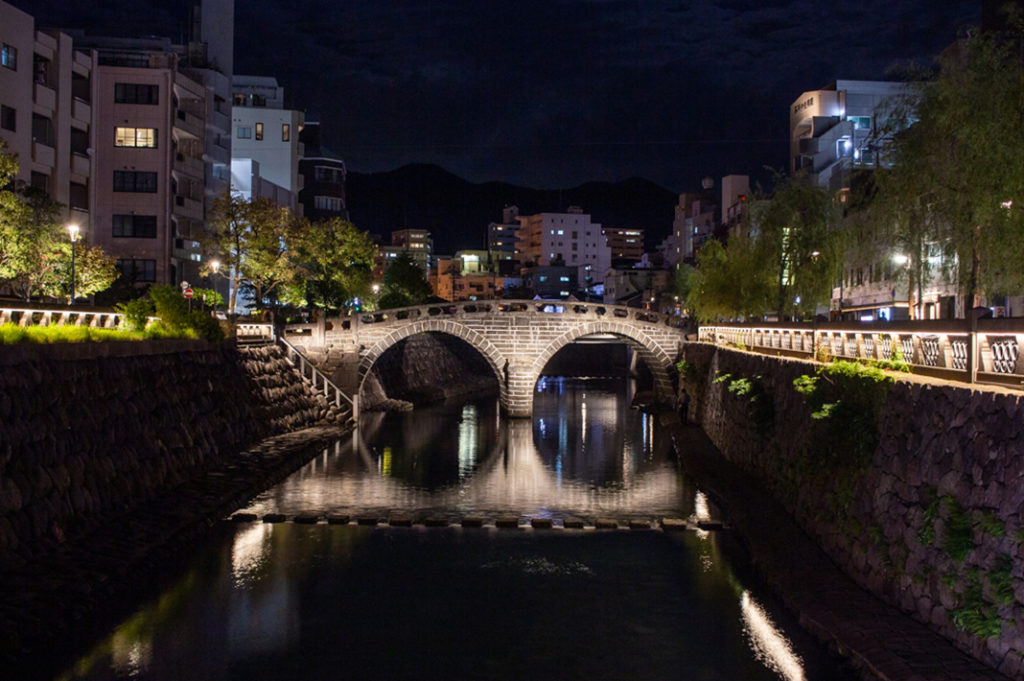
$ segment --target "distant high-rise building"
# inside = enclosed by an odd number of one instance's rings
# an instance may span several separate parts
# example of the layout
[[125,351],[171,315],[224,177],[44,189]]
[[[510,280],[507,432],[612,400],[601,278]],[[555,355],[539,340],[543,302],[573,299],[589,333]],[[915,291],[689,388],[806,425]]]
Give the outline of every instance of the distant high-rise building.
[[722,178],[721,199],[721,223],[723,231],[727,234],[735,233],[742,225],[749,207],[749,175],[729,175]]
[[644,253],[644,230],[631,228],[603,227],[601,231],[605,237],[607,245],[610,250],[610,256],[613,262],[618,261],[639,262]]
[[433,242],[429,230],[419,229],[404,229],[391,232],[391,245],[382,245],[378,247],[378,253],[374,275],[381,278],[392,260],[402,253],[408,253],[414,263],[422,269],[425,275],[429,274],[431,261],[433,254]]
[[513,205],[504,207],[502,214],[502,223],[491,222],[488,226],[488,250],[496,254],[498,258],[506,260],[514,260],[516,256],[517,239],[516,234],[520,228],[518,207]]

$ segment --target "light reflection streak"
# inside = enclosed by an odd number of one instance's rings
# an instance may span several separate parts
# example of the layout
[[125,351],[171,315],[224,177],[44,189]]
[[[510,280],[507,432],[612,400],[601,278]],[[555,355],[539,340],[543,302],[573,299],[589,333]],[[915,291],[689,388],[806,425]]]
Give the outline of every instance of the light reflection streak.
[[[697,522],[707,521],[711,520],[711,516],[707,498],[704,493],[697,491],[694,497],[694,508],[693,519]],[[708,530],[696,529],[696,536],[702,540],[706,540],[709,536]]]
[[802,659],[793,651],[790,642],[781,634],[763,608],[753,599],[748,590],[743,590],[740,601],[744,630],[749,639],[755,655],[760,662],[787,681],[806,681]]
[[474,404],[465,404],[462,410],[458,431],[458,463],[459,479],[464,478],[474,470],[476,453],[479,445],[478,440],[478,418],[477,409]]
[[261,523],[247,526],[236,533],[235,540],[232,546],[232,572],[236,587],[243,588],[253,585],[255,577],[265,563],[267,558],[269,538],[273,526]]

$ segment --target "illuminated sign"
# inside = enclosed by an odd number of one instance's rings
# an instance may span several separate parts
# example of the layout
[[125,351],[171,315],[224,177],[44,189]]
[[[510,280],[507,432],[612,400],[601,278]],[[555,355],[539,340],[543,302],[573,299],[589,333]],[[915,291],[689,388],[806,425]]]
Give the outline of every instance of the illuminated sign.
[[814,97],[812,96],[802,102],[797,103],[793,108],[793,114],[796,114],[805,109],[814,105]]

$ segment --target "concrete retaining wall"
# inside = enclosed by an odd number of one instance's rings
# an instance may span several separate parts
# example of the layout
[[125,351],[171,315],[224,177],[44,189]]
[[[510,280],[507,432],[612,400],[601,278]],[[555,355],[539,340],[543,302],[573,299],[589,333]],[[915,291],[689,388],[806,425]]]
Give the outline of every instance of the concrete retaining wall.
[[202,471],[207,464],[266,437],[337,417],[291,368],[278,348],[272,346],[238,349],[229,344],[215,346],[199,341],[156,341],[0,347],[0,567],[17,566],[94,527],[106,515],[131,509]]
[[[888,393],[876,422],[878,443],[869,462],[845,467],[830,456],[842,446],[822,436],[822,422],[816,422],[792,382],[801,375],[814,375],[817,364],[692,343],[682,349],[689,366],[680,383],[687,393],[689,417],[700,424],[726,458],[758,476],[835,561],[865,588],[931,626],[961,647],[1012,678],[1024,679],[1024,400],[1019,393],[971,389],[964,386],[910,377],[899,380]],[[728,391],[729,384],[738,377],[753,381],[771,405],[769,411],[752,412],[750,396]],[[731,378],[715,382],[716,377],[729,373]]]

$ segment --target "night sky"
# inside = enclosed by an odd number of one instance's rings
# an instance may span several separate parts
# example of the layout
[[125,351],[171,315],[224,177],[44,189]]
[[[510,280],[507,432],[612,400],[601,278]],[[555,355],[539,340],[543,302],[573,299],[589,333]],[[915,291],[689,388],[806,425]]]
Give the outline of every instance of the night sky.
[[[473,182],[499,180],[540,188],[567,188],[588,181],[645,177],[675,191],[697,189],[702,175],[763,174],[763,166],[786,166],[789,105],[802,91],[819,88],[836,79],[882,79],[891,65],[912,60],[926,63],[980,17],[980,0],[875,0],[836,2],[811,0],[236,0],[236,73],[275,76],[286,89],[288,104],[323,122],[326,144],[345,158],[351,171],[386,171],[411,162],[435,163]],[[139,30],[181,39],[186,23],[185,0],[150,0],[148,15],[140,17],[138,3],[120,0],[12,0],[37,17],[38,24],[88,28],[108,34]]]

